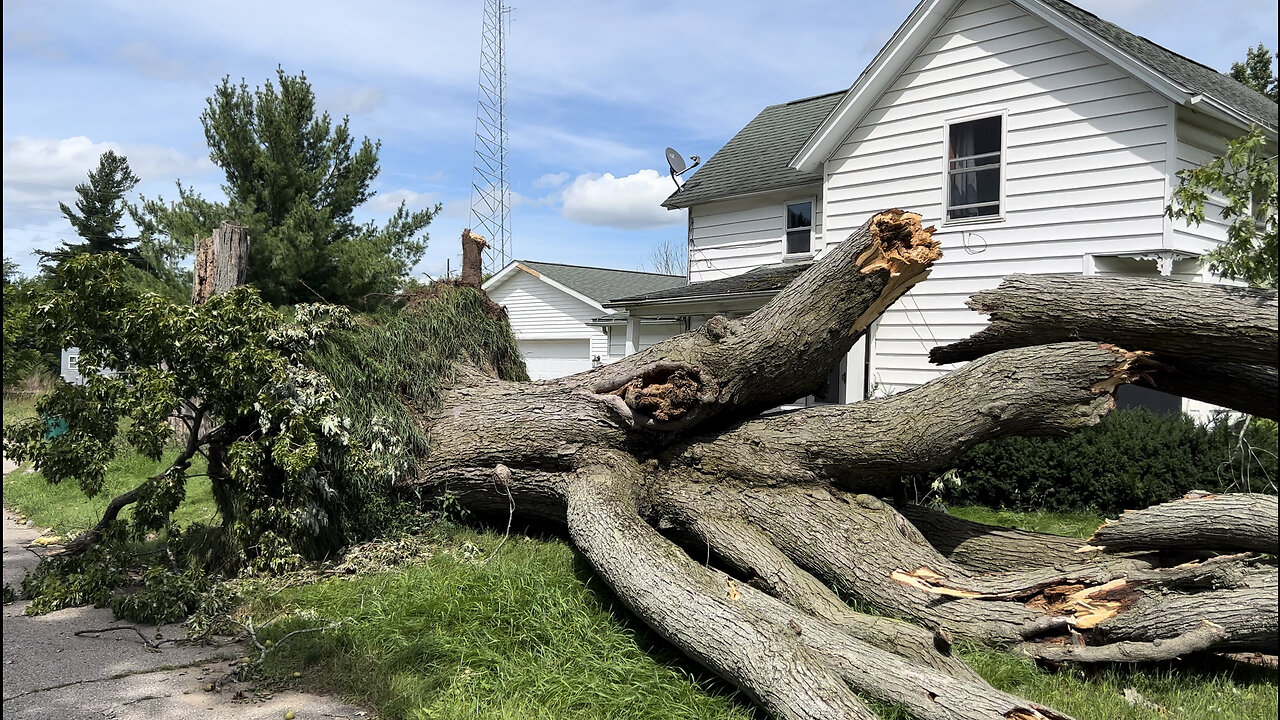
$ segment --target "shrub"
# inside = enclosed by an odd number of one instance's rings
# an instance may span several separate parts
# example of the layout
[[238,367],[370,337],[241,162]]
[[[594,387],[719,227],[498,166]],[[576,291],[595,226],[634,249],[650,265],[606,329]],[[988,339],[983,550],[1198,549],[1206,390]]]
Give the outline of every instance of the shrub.
[[1157,415],[1145,409],[1116,410],[1097,425],[1066,437],[1011,437],[977,445],[957,462],[960,488],[947,493],[950,502],[1023,510],[1045,509],[1055,511],[1092,510],[1107,514],[1173,500],[1191,490],[1276,493],[1276,423],[1266,420],[1232,421],[1224,416],[1204,427],[1183,414]]

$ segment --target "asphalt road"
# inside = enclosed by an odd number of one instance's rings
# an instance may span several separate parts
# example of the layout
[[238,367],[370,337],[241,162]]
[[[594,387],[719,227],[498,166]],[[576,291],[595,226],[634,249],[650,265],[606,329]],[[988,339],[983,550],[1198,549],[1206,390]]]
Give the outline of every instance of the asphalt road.
[[[21,601],[3,605],[3,720],[158,720],[162,719],[223,720],[280,720],[290,710],[298,720],[329,718],[374,718],[373,713],[335,699],[296,692],[278,692],[263,698],[245,683],[226,684],[215,692],[204,692],[204,685],[228,674],[231,660],[248,651],[237,645],[210,647],[164,644],[158,649],[149,648],[132,629],[76,636],[76,632],[132,625],[115,619],[109,609],[73,608],[31,618],[22,614],[28,603]],[[6,509],[3,520],[3,582],[18,591],[23,577],[48,549],[30,545],[43,531],[20,522]],[[186,631],[179,625],[136,627],[145,638],[183,638]],[[5,458],[4,475],[16,468]]]

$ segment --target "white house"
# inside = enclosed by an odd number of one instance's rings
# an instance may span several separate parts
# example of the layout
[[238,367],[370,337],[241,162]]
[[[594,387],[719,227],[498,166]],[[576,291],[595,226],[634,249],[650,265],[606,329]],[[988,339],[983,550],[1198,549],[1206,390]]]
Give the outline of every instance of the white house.
[[926,362],[929,348],[964,338],[985,326],[985,318],[964,307],[965,299],[1011,273],[1158,274],[1211,282],[1198,259],[1226,238],[1214,207],[1203,225],[1191,228],[1163,217],[1179,169],[1201,164],[1225,150],[1225,141],[1258,124],[1276,141],[1277,105],[1242,84],[1060,0],[923,0],[848,90],[767,107],[711,158],[663,205],[689,209],[689,286],[615,298],[604,307],[627,311],[633,323],[650,316],[689,316],[691,326],[707,315],[749,313],[876,212],[895,206],[921,213],[945,251],[930,277],[893,306],[836,369],[827,401],[846,402],[914,387],[947,371]]
[[520,260],[509,264],[482,285],[490,298],[507,309],[510,322],[532,379],[551,379],[591,369],[595,365],[606,363],[684,331],[686,327],[684,320],[671,317],[649,317],[634,324],[635,336],[627,337],[627,313],[602,305],[612,297],[653,292],[686,285],[686,277]]

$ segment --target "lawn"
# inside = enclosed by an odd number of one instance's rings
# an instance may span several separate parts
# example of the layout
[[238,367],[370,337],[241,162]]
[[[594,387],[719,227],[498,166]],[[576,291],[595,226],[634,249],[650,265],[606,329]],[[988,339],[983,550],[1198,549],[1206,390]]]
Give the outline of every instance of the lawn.
[[[250,605],[257,622],[281,614],[311,616],[283,621],[263,635],[279,641],[286,631],[341,621],[337,629],[294,636],[268,657],[267,672],[274,681],[312,689],[331,688],[376,707],[387,720],[431,718],[763,718],[757,711],[735,699],[727,688],[684,660],[622,610],[573,549],[560,539],[510,539],[489,564],[483,563],[501,537],[450,526],[434,530],[432,554],[393,571],[332,580],[267,595]],[[1226,663],[1050,672],[1005,653],[961,646],[960,655],[994,686],[1057,708],[1082,720],[1271,720],[1279,709],[1276,673]],[[1164,711],[1127,703],[1123,696],[1130,688]],[[891,709],[876,708],[885,720],[906,717]],[[1036,513],[1027,525],[1046,520]]]
[[959,506],[947,508],[950,514],[972,521],[992,525],[1018,528],[1024,530],[1081,538],[1088,538],[1103,522],[1103,516],[1088,512],[1049,512],[1045,511],[1025,512],[1009,510],[997,510],[981,506]]
[[[112,498],[137,486],[142,480],[167,468],[177,454],[176,450],[167,451],[159,462],[130,450],[125,450],[108,466],[102,491],[95,498],[86,498],[76,483],[50,484],[39,474],[24,468],[5,476],[3,483],[4,505],[57,535],[63,536],[86,530],[96,524]],[[173,517],[176,524],[183,525],[196,521],[211,523],[217,518],[209,481],[206,477],[195,477],[187,483],[187,497]],[[35,415],[35,399],[28,396],[5,394],[3,398],[3,424],[7,428],[12,422]],[[204,471],[204,458],[196,457],[192,466],[192,473],[202,475]],[[126,518],[130,511],[126,508],[120,515]]]

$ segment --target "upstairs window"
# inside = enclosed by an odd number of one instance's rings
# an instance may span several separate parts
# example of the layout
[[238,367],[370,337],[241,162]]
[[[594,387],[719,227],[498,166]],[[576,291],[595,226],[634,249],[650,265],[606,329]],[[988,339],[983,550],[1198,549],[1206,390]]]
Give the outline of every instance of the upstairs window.
[[1002,115],[950,124],[948,142],[947,215],[950,221],[999,215],[1002,154]]
[[813,213],[812,215],[813,204],[811,201],[789,203],[786,206],[786,226],[785,255],[809,254],[812,250]]

